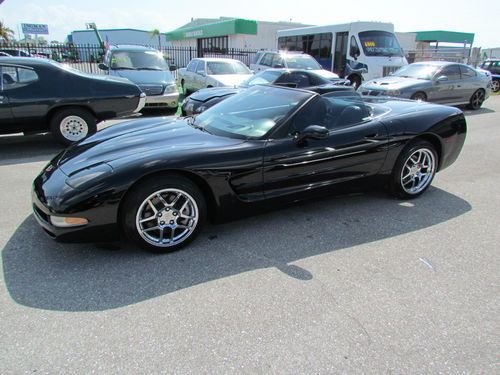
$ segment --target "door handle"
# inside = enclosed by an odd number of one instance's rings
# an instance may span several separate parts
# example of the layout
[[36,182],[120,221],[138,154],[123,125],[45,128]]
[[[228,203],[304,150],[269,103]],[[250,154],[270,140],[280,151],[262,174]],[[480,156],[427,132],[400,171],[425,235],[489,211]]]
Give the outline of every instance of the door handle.
[[371,133],[373,134],[368,134],[363,137],[366,139],[372,139],[378,137],[378,133]]

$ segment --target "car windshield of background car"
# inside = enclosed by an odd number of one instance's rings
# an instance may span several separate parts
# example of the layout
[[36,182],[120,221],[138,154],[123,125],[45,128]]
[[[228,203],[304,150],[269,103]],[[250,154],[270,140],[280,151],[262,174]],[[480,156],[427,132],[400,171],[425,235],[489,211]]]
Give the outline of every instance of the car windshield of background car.
[[269,84],[275,81],[281,76],[282,72],[280,71],[276,71],[266,70],[255,75],[250,78],[242,83],[240,86],[245,88],[257,85]]
[[142,70],[154,70],[169,71],[169,67],[162,54],[154,51],[117,51],[113,53],[111,60],[111,69],[119,69]]
[[381,31],[368,31],[364,32],[360,32],[359,37],[364,52],[366,56],[403,56],[402,50],[395,35],[389,32]]
[[430,80],[432,77],[440,67],[435,65],[417,64],[411,64],[402,67],[392,74],[394,76],[408,78],[422,79],[426,80]]
[[314,94],[307,92],[290,90],[267,86],[255,86],[245,91],[226,100],[211,108],[197,116],[195,120],[195,125],[203,127],[212,134],[244,139],[251,138],[260,138],[270,131],[280,120],[285,117]]
[[208,75],[217,75],[240,74],[251,74],[251,72],[243,63],[239,62],[234,62],[212,61],[207,62]]
[[319,70],[323,68],[317,63],[318,62],[311,57],[306,55],[291,56],[289,55],[290,56],[285,56],[286,64],[287,62],[287,67],[291,69],[300,69],[315,70]]

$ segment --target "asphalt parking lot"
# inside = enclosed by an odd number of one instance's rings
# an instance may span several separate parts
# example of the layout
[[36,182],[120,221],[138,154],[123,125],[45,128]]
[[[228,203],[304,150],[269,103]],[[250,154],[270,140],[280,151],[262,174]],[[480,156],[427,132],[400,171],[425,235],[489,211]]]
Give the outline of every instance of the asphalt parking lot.
[[148,254],[126,243],[100,244],[58,244],[47,237],[31,215],[30,183],[46,163],[60,148],[49,135],[0,137],[0,246],[2,259],[0,277],[0,373],[166,373],[170,374],[261,373],[416,373],[498,373],[500,346],[500,259],[499,254],[500,232],[500,96],[491,97],[478,112],[467,111],[468,137],[459,161],[436,176],[432,188],[420,198],[409,202],[394,200],[381,191],[315,200],[230,223],[207,227],[186,250],[162,256]]

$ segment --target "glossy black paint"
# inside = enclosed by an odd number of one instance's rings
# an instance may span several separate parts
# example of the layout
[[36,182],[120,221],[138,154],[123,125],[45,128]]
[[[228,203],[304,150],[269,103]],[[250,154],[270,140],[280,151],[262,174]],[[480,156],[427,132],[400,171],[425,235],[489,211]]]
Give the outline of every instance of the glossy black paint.
[[[377,98],[365,99],[366,103],[383,108],[382,114],[358,124],[330,130],[327,137],[307,138],[298,142],[293,134],[278,128],[265,139],[248,140],[216,136],[190,126],[188,119],[166,120],[162,118],[139,119],[107,128],[69,148],[54,158],[35,180],[33,186],[34,213],[39,222],[52,236],[61,240],[103,240],[119,233],[120,204],[134,184],[140,184],[142,179],[160,173],[176,173],[190,178],[203,192],[208,204],[210,219],[217,222],[231,219],[251,212],[261,203],[286,202],[334,191],[336,187],[348,182],[362,183],[366,178],[376,177],[384,181],[390,174],[397,158],[407,143],[417,137],[427,139],[435,145],[440,159],[439,169],[443,169],[455,161],[465,140],[466,125],[463,113],[455,108],[411,101]],[[85,227],[66,229],[57,228],[48,222],[47,215],[86,217],[90,223]],[[319,96],[311,91],[311,98],[295,116],[306,110]],[[283,123],[280,127],[289,127],[292,120]]]
[[[330,92],[340,91],[353,92],[354,88],[348,84],[351,83],[347,80],[340,79],[336,81],[332,81],[322,77],[310,71],[301,69],[271,69],[282,74],[276,76],[276,78],[271,84],[287,87],[304,89],[322,94]],[[233,95],[234,95],[249,87],[243,83],[239,88],[221,87],[205,88],[197,91],[189,96],[183,101],[181,109],[184,116],[189,115],[198,114]],[[308,81],[303,81],[303,83],[293,83],[288,82],[291,74],[296,74],[298,73],[302,74],[308,77]],[[312,85],[306,82],[312,82]]]
[[64,68],[58,64],[44,59],[13,57],[1,57],[0,62],[0,71],[15,68],[22,68],[34,71],[38,77],[37,80],[21,87],[9,88],[4,84],[4,75],[0,83],[0,134],[13,133],[24,131],[40,131],[49,130],[49,123],[51,118],[57,110],[69,107],[79,107],[89,110],[98,121],[131,114],[138,107],[141,91],[136,85],[124,80],[101,76],[94,76]]

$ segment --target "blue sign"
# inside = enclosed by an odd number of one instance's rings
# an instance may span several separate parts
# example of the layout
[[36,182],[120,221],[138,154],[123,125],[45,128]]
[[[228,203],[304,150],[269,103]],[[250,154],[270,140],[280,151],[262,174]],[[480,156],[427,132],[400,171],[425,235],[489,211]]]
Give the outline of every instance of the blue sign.
[[22,31],[25,34],[33,34],[37,35],[46,34],[44,35],[49,34],[48,28],[48,24],[31,24],[21,23]]

